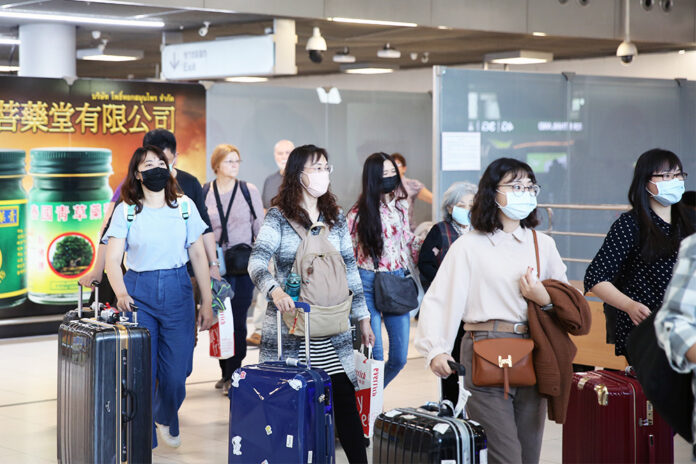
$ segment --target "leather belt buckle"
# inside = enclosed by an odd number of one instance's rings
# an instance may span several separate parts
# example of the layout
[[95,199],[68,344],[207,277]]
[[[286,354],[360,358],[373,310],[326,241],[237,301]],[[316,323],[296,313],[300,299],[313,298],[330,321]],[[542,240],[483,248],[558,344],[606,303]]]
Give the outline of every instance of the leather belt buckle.
[[528,328],[527,324],[518,322],[513,324],[513,333],[518,334],[524,334],[528,333]]

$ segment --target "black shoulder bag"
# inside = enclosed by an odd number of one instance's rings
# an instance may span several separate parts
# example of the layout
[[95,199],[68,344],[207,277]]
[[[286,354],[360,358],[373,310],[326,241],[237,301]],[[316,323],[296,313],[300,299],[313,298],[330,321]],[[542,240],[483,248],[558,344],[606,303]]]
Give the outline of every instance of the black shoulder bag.
[[[247,275],[247,271],[248,263],[252,248],[249,244],[244,243],[240,243],[231,247],[224,252],[225,266],[227,271],[227,275],[238,276]],[[228,205],[226,214],[224,214],[219,192],[217,188],[217,183],[213,180],[213,190],[219,215],[222,225],[222,230],[219,245],[221,246],[229,241],[227,230],[227,225],[231,209],[233,203],[239,186],[242,181],[238,180],[235,184],[230,201]],[[253,223],[251,223],[252,244],[254,240]],[[247,200],[253,215],[255,218],[255,214],[249,200]]]
[[409,273],[402,277],[386,272],[378,272],[378,259],[373,257],[374,270],[375,274],[374,285],[374,302],[376,309],[384,314],[397,315],[405,314],[418,307],[418,288],[416,282]]

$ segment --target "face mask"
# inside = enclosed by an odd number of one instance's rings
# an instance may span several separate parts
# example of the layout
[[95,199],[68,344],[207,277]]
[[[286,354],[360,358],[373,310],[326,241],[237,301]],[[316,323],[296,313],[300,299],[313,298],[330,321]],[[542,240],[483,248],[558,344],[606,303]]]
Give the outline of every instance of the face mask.
[[677,203],[681,200],[682,196],[685,191],[684,181],[675,178],[668,181],[663,181],[655,183],[653,182],[657,187],[658,193],[653,195],[652,193],[648,191],[656,201],[660,203],[663,206],[669,206]]
[[525,191],[520,197],[511,192],[506,192],[507,206],[502,206],[498,205],[504,215],[513,220],[524,220],[537,206],[536,197],[529,192]]
[[158,192],[164,189],[170,177],[170,171],[166,168],[157,167],[145,171],[141,171],[142,179],[142,184],[149,190],[154,192]]
[[382,193],[386,194],[392,192],[398,186],[399,182],[398,176],[395,175],[390,177],[383,177],[381,187]]
[[330,183],[330,179],[329,172],[324,171],[320,172],[303,172],[309,179],[309,185],[305,185],[302,180],[302,178],[300,175],[300,181],[301,185],[305,188],[310,195],[316,198],[323,196],[327,192]]
[[470,226],[470,211],[462,207],[454,206],[451,215],[454,221],[456,221],[459,225],[464,226]]

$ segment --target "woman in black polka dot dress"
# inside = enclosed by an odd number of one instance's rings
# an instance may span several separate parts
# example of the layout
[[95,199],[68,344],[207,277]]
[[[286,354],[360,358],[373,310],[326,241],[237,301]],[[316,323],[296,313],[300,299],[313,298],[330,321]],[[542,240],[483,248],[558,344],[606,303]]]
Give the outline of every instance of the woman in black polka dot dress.
[[619,217],[608,232],[603,244],[586,271],[584,285],[586,292],[591,291],[607,304],[618,309],[614,331],[616,355],[625,355],[625,341],[632,328],[661,306],[665,290],[670,280],[681,240],[694,232],[694,225],[681,201],[687,174],[683,172],[681,161],[673,152],[660,149],[652,149],[642,154],[637,161],[628,196],[632,209]]

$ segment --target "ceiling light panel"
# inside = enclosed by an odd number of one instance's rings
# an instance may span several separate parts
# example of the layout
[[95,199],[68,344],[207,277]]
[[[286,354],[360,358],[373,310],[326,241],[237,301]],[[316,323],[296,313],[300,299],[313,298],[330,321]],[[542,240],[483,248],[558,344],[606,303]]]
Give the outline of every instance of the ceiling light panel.
[[551,53],[526,50],[517,50],[513,51],[487,54],[483,57],[485,62],[501,64],[535,64],[553,61],[553,54]]
[[80,15],[53,13],[44,13],[25,11],[11,11],[0,9],[0,19],[12,19],[53,22],[60,22],[76,24],[89,24],[107,26],[140,27],[138,28],[160,28],[164,27],[165,23],[159,20],[137,20],[112,17],[107,17]]
[[81,49],[77,50],[77,58],[82,60],[95,61],[122,62],[139,60],[143,58],[144,54],[142,50],[133,50],[109,48],[103,50],[98,47],[97,48]]
[[330,17],[326,19],[333,22],[350,23],[356,24],[375,25],[391,26],[400,27],[416,27],[419,25],[416,23],[406,22],[390,21],[378,20],[366,19],[354,18],[334,17]]
[[381,74],[390,73],[398,69],[398,66],[378,63],[355,63],[351,64],[342,64],[339,71],[351,74]]
[[228,82],[241,83],[256,83],[269,81],[267,77],[251,76],[237,76],[235,77],[229,77],[224,80]]
[[0,45],[19,45],[20,43],[20,39],[12,37],[6,37],[0,36]]

